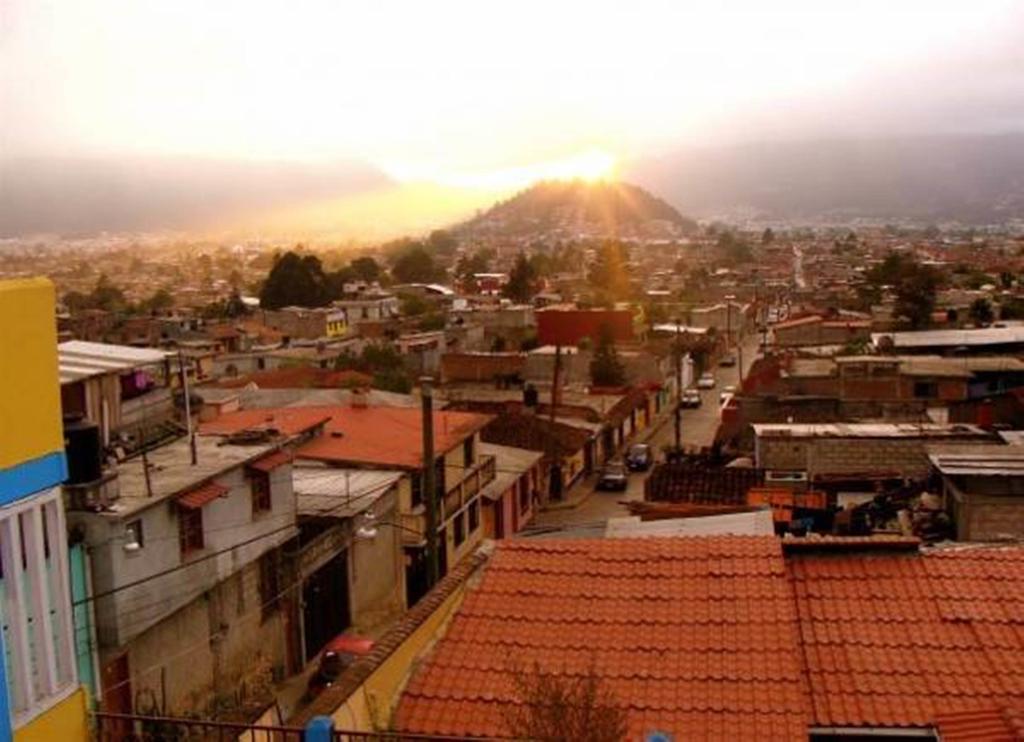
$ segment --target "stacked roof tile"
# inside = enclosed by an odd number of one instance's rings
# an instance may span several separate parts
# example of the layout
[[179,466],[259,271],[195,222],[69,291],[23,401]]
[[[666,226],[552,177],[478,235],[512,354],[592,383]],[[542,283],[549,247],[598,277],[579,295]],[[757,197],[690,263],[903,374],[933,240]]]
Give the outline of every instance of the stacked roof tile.
[[798,617],[800,642],[810,687],[813,721],[822,726],[928,727],[940,713],[976,710],[994,705],[1020,705],[1024,694],[1024,548],[988,548],[942,551],[925,554],[800,554],[786,559]]
[[552,672],[579,675],[593,667],[627,712],[631,739],[653,729],[673,733],[678,739],[794,739],[805,735],[810,718],[796,650],[796,619],[779,542],[770,537],[713,537],[681,539],[557,540],[538,542],[506,541],[498,547],[480,584],[471,590],[425,667],[409,682],[396,713],[396,729],[407,732],[492,736],[505,734],[505,710],[518,699],[513,676],[535,665]]
[[395,728],[408,733],[503,736],[508,706],[519,702],[514,676],[537,665],[550,672],[581,675],[593,667],[628,714],[631,739],[653,730],[670,732],[678,739],[799,739],[813,727],[940,729],[943,739],[1019,739],[1024,701],[1024,549],[1017,547],[963,548],[918,553],[907,540],[826,540],[795,549],[771,537],[725,537],[660,539],[506,541],[499,544],[479,583],[470,590],[443,638],[407,686],[396,711]]

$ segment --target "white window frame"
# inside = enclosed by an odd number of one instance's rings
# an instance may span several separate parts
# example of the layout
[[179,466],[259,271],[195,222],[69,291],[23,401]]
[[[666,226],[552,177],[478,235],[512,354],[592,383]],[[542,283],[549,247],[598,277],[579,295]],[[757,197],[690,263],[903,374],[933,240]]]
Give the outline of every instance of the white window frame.
[[[10,659],[7,669],[15,729],[22,726],[71,694],[78,686],[70,593],[67,535],[61,491],[59,486],[22,499],[0,508],[0,550],[6,599],[0,607],[0,615],[7,627],[7,640]],[[40,618],[30,641],[29,608],[32,616]],[[47,570],[44,542],[50,549],[51,574]],[[25,550],[24,564],[20,554],[22,542]],[[29,586],[30,597],[25,595],[25,585]]]

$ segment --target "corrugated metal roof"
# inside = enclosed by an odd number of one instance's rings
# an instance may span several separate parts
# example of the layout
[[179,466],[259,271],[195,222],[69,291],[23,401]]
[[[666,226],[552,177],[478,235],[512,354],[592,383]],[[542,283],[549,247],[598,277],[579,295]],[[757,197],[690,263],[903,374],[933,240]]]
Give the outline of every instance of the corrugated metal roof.
[[1024,476],[1024,451],[1016,450],[1016,447],[1000,447],[992,447],[992,452],[950,453],[941,453],[931,454],[929,458],[935,468],[944,474],[951,475],[995,476]]
[[752,424],[756,436],[802,438],[822,437],[839,438],[904,438],[927,437],[933,438],[967,436],[986,437],[987,433],[977,426],[964,424],[916,423],[860,423],[778,424]]
[[298,515],[340,518],[351,517],[365,511],[402,478],[403,472],[391,470],[374,470],[322,467],[297,467],[292,470],[293,489],[296,496]]
[[895,348],[940,346],[944,347],[990,345],[1024,343],[1024,326],[1012,326],[959,330],[937,330],[883,333],[873,333],[871,337],[872,343],[877,346],[885,338],[890,338]]
[[163,363],[168,353],[159,350],[120,345],[73,340],[58,344],[59,367],[61,384],[71,383],[95,376],[127,371],[143,366]]

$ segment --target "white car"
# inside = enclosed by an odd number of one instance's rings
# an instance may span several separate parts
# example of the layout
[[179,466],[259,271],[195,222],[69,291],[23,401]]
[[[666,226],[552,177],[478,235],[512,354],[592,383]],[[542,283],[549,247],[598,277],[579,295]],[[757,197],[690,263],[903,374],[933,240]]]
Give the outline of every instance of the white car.
[[710,372],[706,372],[700,376],[697,382],[697,387],[700,389],[712,389],[715,387],[716,383],[715,377]]
[[736,391],[736,387],[732,385],[728,385],[722,389],[719,396],[720,404],[724,405],[734,396]]

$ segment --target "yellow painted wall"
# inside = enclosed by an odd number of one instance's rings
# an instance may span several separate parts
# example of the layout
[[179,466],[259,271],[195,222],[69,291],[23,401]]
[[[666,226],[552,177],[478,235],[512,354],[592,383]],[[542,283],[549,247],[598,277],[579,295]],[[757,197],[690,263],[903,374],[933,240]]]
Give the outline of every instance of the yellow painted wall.
[[388,728],[393,707],[413,668],[413,664],[442,633],[447,623],[461,604],[466,588],[464,582],[369,676],[364,684],[354,693],[332,715],[336,727],[343,730],[370,732]]
[[14,732],[13,738],[14,742],[54,742],[58,740],[62,742],[85,742],[90,739],[87,711],[86,691],[80,686],[73,694]]
[[41,278],[0,281],[0,380],[0,433],[0,470],[64,449],[58,369],[54,286],[49,280]]

